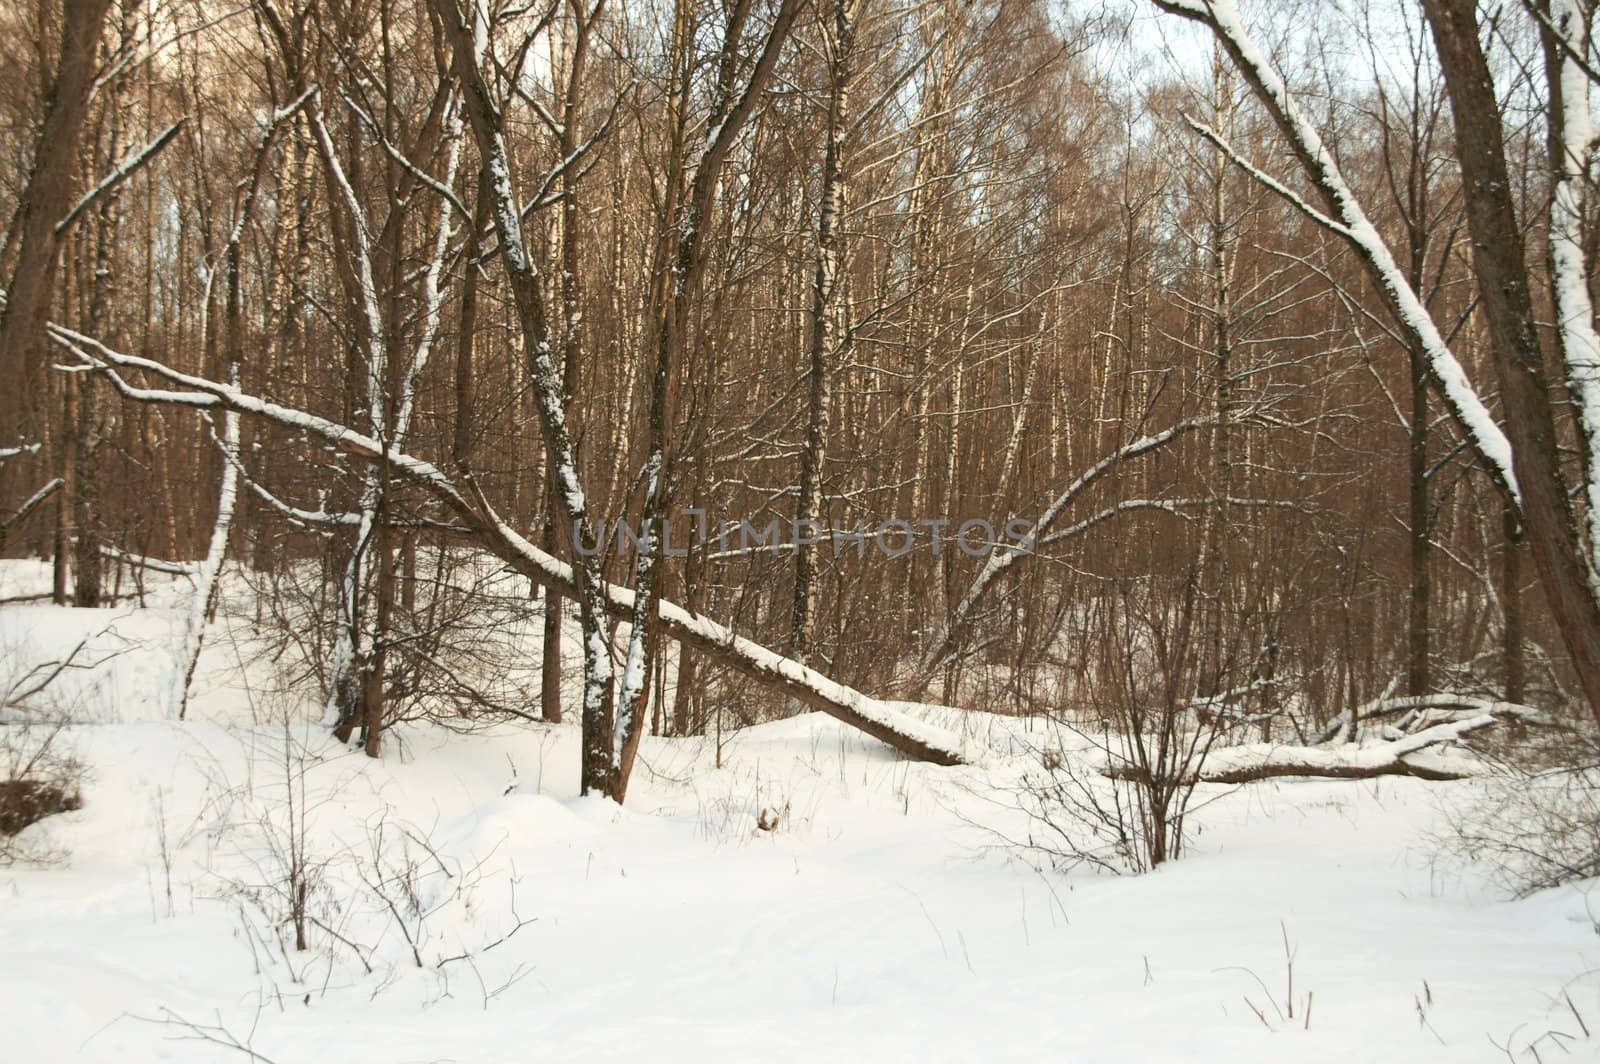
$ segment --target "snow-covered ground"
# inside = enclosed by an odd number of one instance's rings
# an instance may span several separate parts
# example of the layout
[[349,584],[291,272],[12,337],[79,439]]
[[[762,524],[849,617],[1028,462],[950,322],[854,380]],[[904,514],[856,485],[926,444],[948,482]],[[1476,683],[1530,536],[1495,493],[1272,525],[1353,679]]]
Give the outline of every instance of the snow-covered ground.
[[[719,769],[713,741],[646,739],[626,809],[576,795],[577,729],[525,724],[467,736],[411,725],[381,762],[345,751],[252,690],[221,639],[212,645],[190,721],[161,720],[175,609],[88,616],[28,605],[0,609],[0,632],[16,661],[22,644],[60,646],[111,626],[137,647],[111,660],[108,684],[73,677],[82,720],[63,739],[88,768],[84,807],[29,828],[26,842],[69,855],[58,866],[0,868],[0,1061],[247,1061],[187,1024],[277,1062],[665,1060],[1468,1061],[1559,1059],[1600,1049],[1599,902],[1582,886],[1506,902],[1477,868],[1443,861],[1433,837],[1485,784],[1284,782],[1202,791],[1190,856],[1142,878],[1056,872],[1000,846],[989,829],[1022,830],[1004,797],[1021,766],[1018,722],[974,715],[966,728],[979,762],[956,770],[904,763],[879,744],[813,714],[731,736]],[[308,868],[311,950],[274,939],[289,865]],[[1574,1007],[1597,1036],[1585,1040]]]

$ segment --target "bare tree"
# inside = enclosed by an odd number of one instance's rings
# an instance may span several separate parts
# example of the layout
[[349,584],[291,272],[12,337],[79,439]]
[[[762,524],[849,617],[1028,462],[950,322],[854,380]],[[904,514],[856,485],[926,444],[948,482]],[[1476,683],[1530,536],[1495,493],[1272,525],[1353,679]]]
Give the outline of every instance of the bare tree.
[[[1245,25],[1232,0],[1156,0],[1161,9],[1207,25],[1274,120],[1324,204],[1319,211],[1261,170],[1251,168],[1256,177],[1351,245],[1362,258],[1398,322],[1424,352],[1431,377],[1487,470],[1517,502],[1546,597],[1593,713],[1600,719],[1600,603],[1561,465],[1555,410],[1550,402],[1533,305],[1533,291],[1517,219],[1494,78],[1481,44],[1477,7],[1468,0],[1424,3],[1454,117],[1456,152],[1464,177],[1474,264],[1507,426],[1503,432],[1490,416],[1428,310],[1368,218],[1335,159]],[[1562,337],[1563,355],[1583,373],[1584,357],[1569,337]],[[1596,482],[1586,457],[1582,484]],[[1588,419],[1579,391],[1580,420]],[[1196,124],[1203,136],[1216,133]]]

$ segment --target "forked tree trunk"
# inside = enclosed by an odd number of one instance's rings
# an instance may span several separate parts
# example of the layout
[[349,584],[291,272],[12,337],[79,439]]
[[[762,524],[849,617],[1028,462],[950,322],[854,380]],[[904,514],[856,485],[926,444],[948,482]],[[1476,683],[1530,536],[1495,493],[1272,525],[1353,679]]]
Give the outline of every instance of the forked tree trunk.
[[662,217],[669,227],[667,263],[670,273],[651,312],[651,327],[646,334],[654,355],[650,391],[648,451],[643,472],[644,500],[641,517],[642,542],[637,549],[632,579],[634,602],[629,618],[630,632],[617,694],[607,794],[620,802],[625,795],[634,755],[644,729],[651,671],[655,666],[667,512],[672,484],[677,384],[690,323],[706,261],[707,233],[720,192],[722,169],[774,71],[800,4],[798,0],[782,0],[761,39],[755,61],[741,80],[741,40],[751,8],[737,4],[724,31],[717,62],[717,85],[704,146],[694,163],[686,197],[677,211]]

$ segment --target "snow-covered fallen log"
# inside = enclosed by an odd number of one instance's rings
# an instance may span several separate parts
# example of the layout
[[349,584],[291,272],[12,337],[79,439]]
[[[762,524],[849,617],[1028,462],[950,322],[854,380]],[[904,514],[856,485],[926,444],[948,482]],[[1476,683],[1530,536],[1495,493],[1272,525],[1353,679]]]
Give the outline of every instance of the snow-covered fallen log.
[[[1212,749],[1185,773],[1183,782],[1244,783],[1273,778],[1303,776],[1342,779],[1362,779],[1388,775],[1410,776],[1430,780],[1455,780],[1483,774],[1481,763],[1467,759],[1445,759],[1429,756],[1430,748],[1453,741],[1499,722],[1492,714],[1480,714],[1464,720],[1439,724],[1396,740],[1372,745],[1298,746],[1267,743],[1254,743]],[[1124,763],[1110,765],[1106,774],[1117,779],[1139,779],[1142,773],[1134,766]]]
[[111,545],[101,545],[100,552],[102,556],[120,564],[124,564],[136,570],[146,570],[174,576],[193,578],[201,572],[202,562],[173,561],[141,555],[126,551]]
[[[1379,698],[1357,706],[1353,715],[1357,723],[1395,719],[1394,727],[1403,732],[1447,722],[1454,722],[1485,714],[1500,720],[1512,720],[1536,726],[1557,727],[1560,723],[1534,707],[1451,692],[1441,692],[1427,695]],[[1342,715],[1324,730],[1318,741],[1326,743],[1348,736],[1351,715]]]
[[[703,653],[711,660],[751,678],[765,686],[860,729],[914,759],[944,765],[964,763],[959,740],[948,731],[916,719],[894,705],[862,693],[736,633],[729,628],[663,599],[658,602],[658,619],[665,634]],[[479,497],[479,509],[486,518],[476,538],[486,548],[523,575],[569,598],[577,591],[570,566],[537,547],[505,524]],[[606,611],[624,620],[632,620],[634,592],[606,582],[603,589]]]
[[[440,467],[328,419],[260,399],[236,387],[172,369],[156,361],[114,351],[93,338],[53,324],[48,328],[52,339],[87,364],[99,369],[121,394],[136,401],[228,411],[278,423],[324,440],[361,461],[387,463],[391,473],[424,489],[460,519],[463,535],[530,579],[569,598],[577,593],[571,566],[530,543],[502,520],[468,476],[465,491]],[[661,599],[657,610],[664,633],[764,686],[862,730],[912,758],[945,766],[964,762],[959,740],[950,732],[917,719],[894,706],[839,683],[798,662],[778,654],[712,620]],[[607,613],[630,620],[635,600],[631,590],[603,583],[603,604]],[[122,377],[125,370],[143,371],[177,386],[175,390],[141,388]]]

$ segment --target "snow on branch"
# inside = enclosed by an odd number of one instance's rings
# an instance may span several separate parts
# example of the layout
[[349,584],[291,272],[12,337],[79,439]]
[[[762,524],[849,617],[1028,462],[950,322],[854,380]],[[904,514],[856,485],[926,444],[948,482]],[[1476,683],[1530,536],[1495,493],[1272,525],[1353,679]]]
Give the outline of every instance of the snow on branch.
[[433,177],[409,158],[392,143],[378,124],[342,87],[339,91],[340,97],[360,121],[363,126],[390,158],[404,169],[415,179],[427,187],[471,224],[474,215],[447,183]]
[[[207,409],[222,408],[269,420],[303,432],[322,437],[344,452],[370,461],[385,460],[383,444],[373,438],[328,419],[252,396],[235,387],[172,369],[151,359],[116,352],[92,338],[52,322],[47,326],[51,339],[106,376],[122,396],[136,401]],[[386,459],[394,471],[444,497],[448,506],[471,510],[451,481],[431,463],[394,451]],[[181,386],[182,390],[142,388],[129,383],[118,370],[140,370]]]
[[65,485],[64,479],[56,476],[38,489],[11,515],[0,522],[0,548],[4,547],[9,531],[22,522],[41,505]]
[[167,575],[191,578],[198,574],[200,567],[197,563],[172,561],[136,554],[111,545],[101,544],[100,551],[102,556],[135,569],[162,573]]
[[1403,732],[1420,724],[1431,725],[1446,715],[1455,718],[1487,714],[1502,720],[1509,719],[1540,726],[1557,727],[1560,723],[1534,707],[1450,692],[1442,692],[1428,695],[1380,698],[1360,705],[1351,714],[1343,714],[1323,732],[1321,741],[1330,742],[1346,734],[1352,716],[1357,723],[1395,718],[1394,729]]
[[1212,127],[1185,112],[1182,117],[1186,124],[1198,135],[1209,142],[1225,155],[1238,168],[1262,186],[1280,197],[1306,217],[1322,227],[1346,239],[1352,239],[1353,233],[1347,227],[1318,210],[1281,182],[1240,155],[1227,140]]
[[1548,13],[1534,0],[1522,0],[1522,7],[1542,28],[1549,32],[1562,51],[1566,62],[1574,64],[1591,82],[1600,83],[1600,68],[1596,67],[1588,52],[1587,40],[1583,41],[1581,51],[1578,42],[1570,31],[1558,27],[1554,16],[1559,15],[1563,16],[1577,7],[1571,0],[1557,0],[1557,4],[1552,4],[1552,12]]
[[172,123],[146,145],[131,154],[80,199],[55,226],[55,232],[60,235],[70,228],[78,219],[98,202],[109,195],[137,170],[152,159],[174,138],[187,120],[185,116]]
[[1000,546],[992,551],[925,651],[918,667],[918,681],[923,684],[950,656],[978,606],[1001,576],[1040,545],[1076,535],[1122,512],[1141,509],[1175,510],[1180,504],[1149,500],[1134,500],[1107,509],[1069,528],[1057,530],[1053,527],[1086,490],[1105,475],[1125,462],[1158,450],[1193,431],[1218,425],[1216,417],[1206,416],[1182,420],[1161,431],[1128,442],[1084,470],[1058,493],[1031,525],[1022,544]]
[[[1488,473],[1507,496],[1520,506],[1520,494],[1513,469],[1511,444],[1467,376],[1429,312],[1360,203],[1313,122],[1304,113],[1279,72],[1248,31],[1234,0],[1153,0],[1158,8],[1208,27],[1290,145],[1308,180],[1320,193],[1328,213],[1312,211],[1309,216],[1325,226],[1329,220],[1338,222],[1337,232],[1357,251],[1401,327],[1416,340],[1447,406]],[[1281,195],[1288,189],[1275,180],[1267,186]],[[1245,168],[1252,177],[1264,176],[1254,167]]]
[[20,456],[37,454],[41,448],[39,442],[12,447],[0,448],[0,464],[12,458]]

